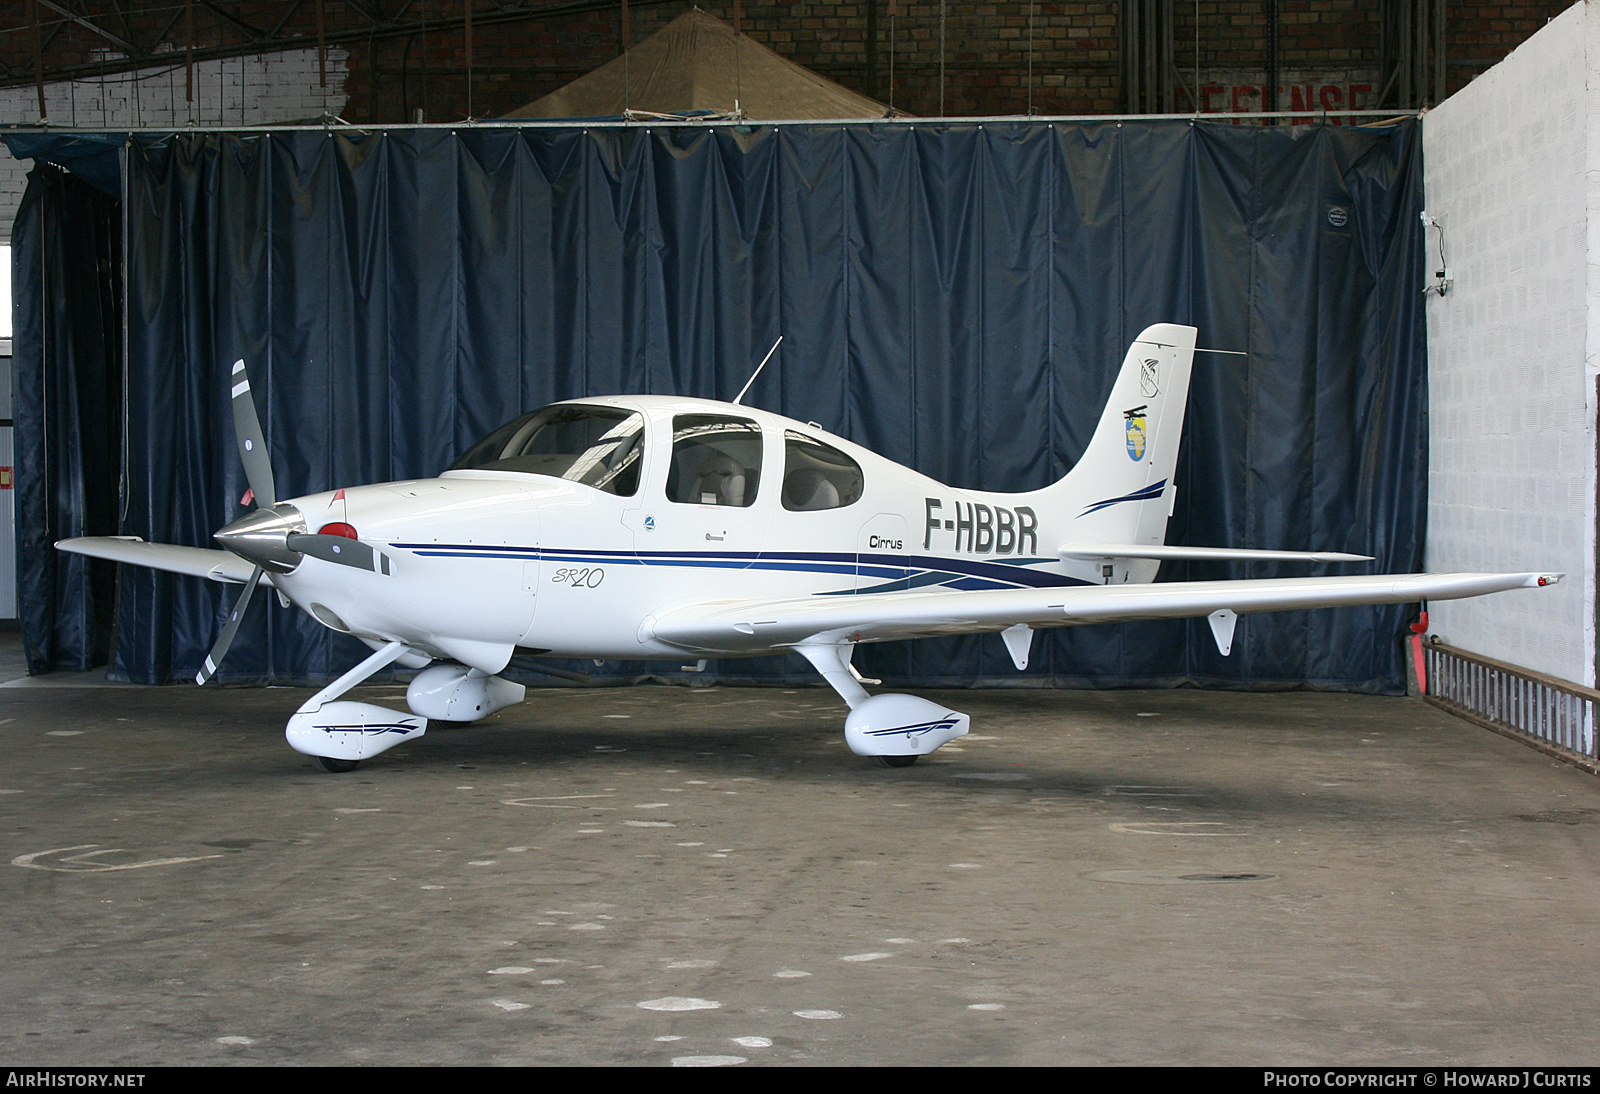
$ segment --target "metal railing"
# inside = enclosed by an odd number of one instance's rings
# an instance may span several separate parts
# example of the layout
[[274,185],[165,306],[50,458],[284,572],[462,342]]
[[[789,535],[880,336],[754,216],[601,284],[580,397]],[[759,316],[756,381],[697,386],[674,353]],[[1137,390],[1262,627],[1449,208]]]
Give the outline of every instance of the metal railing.
[[1596,707],[1600,700],[1600,691],[1461,650],[1432,639],[1424,643],[1427,686],[1424,697],[1428,702],[1478,725],[1527,744],[1555,757],[1600,775],[1600,753],[1596,746]]

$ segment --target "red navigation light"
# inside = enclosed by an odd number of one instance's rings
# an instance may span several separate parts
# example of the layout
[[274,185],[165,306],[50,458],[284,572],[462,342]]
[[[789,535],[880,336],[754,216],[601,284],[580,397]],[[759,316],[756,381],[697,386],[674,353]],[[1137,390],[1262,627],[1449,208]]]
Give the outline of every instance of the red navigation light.
[[353,539],[359,539],[357,531],[350,524],[342,522],[334,522],[325,525],[318,529],[318,535],[330,535]]

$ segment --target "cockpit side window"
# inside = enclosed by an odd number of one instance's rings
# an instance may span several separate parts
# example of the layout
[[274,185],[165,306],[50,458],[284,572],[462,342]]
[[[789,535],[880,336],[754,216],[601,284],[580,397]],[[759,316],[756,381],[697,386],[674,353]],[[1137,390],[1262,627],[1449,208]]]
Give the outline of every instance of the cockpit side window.
[[762,438],[757,423],[746,419],[710,414],[676,415],[673,424],[673,452],[667,480],[667,498],[676,503],[745,507],[753,505],[760,481]]
[[790,430],[785,432],[785,470],[782,496],[784,508],[793,511],[818,511],[848,506],[860,498],[863,491],[863,474],[858,463],[838,449],[800,433]]
[[556,405],[528,414],[504,425],[473,446],[451,466],[450,470],[477,469],[546,475],[581,483],[618,496],[633,496],[638,490],[643,449],[644,419],[639,413],[611,407],[572,405]]

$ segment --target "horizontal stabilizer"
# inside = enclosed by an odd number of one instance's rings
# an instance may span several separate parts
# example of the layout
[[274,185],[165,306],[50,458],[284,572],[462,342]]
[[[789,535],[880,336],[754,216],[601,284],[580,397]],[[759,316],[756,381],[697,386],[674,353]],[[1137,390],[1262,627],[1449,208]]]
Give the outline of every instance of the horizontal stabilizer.
[[1069,543],[1059,548],[1058,553],[1062,559],[1093,560],[1128,558],[1151,559],[1165,561],[1188,560],[1211,561],[1279,561],[1344,562],[1371,561],[1373,557],[1339,552],[1307,552],[1159,545],[1104,543]]
[[[214,581],[242,584],[249,579],[254,568],[249,562],[226,551],[166,544],[151,543],[136,537],[85,537],[58,541],[55,545],[59,550],[175,573],[204,577]],[[271,581],[270,573],[265,580]]]

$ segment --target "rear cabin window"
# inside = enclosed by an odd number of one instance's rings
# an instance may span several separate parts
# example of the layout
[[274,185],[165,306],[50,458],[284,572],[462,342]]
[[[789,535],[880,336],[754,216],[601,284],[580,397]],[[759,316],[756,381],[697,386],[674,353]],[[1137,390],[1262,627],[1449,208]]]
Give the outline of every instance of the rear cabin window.
[[473,469],[517,472],[550,476],[581,483],[618,496],[633,496],[638,490],[645,423],[640,413],[609,407],[558,405],[527,414],[504,425],[470,448],[449,470]]
[[860,466],[850,457],[829,445],[794,431],[785,431],[785,469],[782,496],[784,508],[793,511],[819,511],[847,506],[860,499],[863,489],[863,476]]
[[672,458],[667,485],[667,496],[673,503],[746,507],[753,505],[760,482],[762,438],[758,425],[750,420],[719,415],[693,414],[674,417]]

